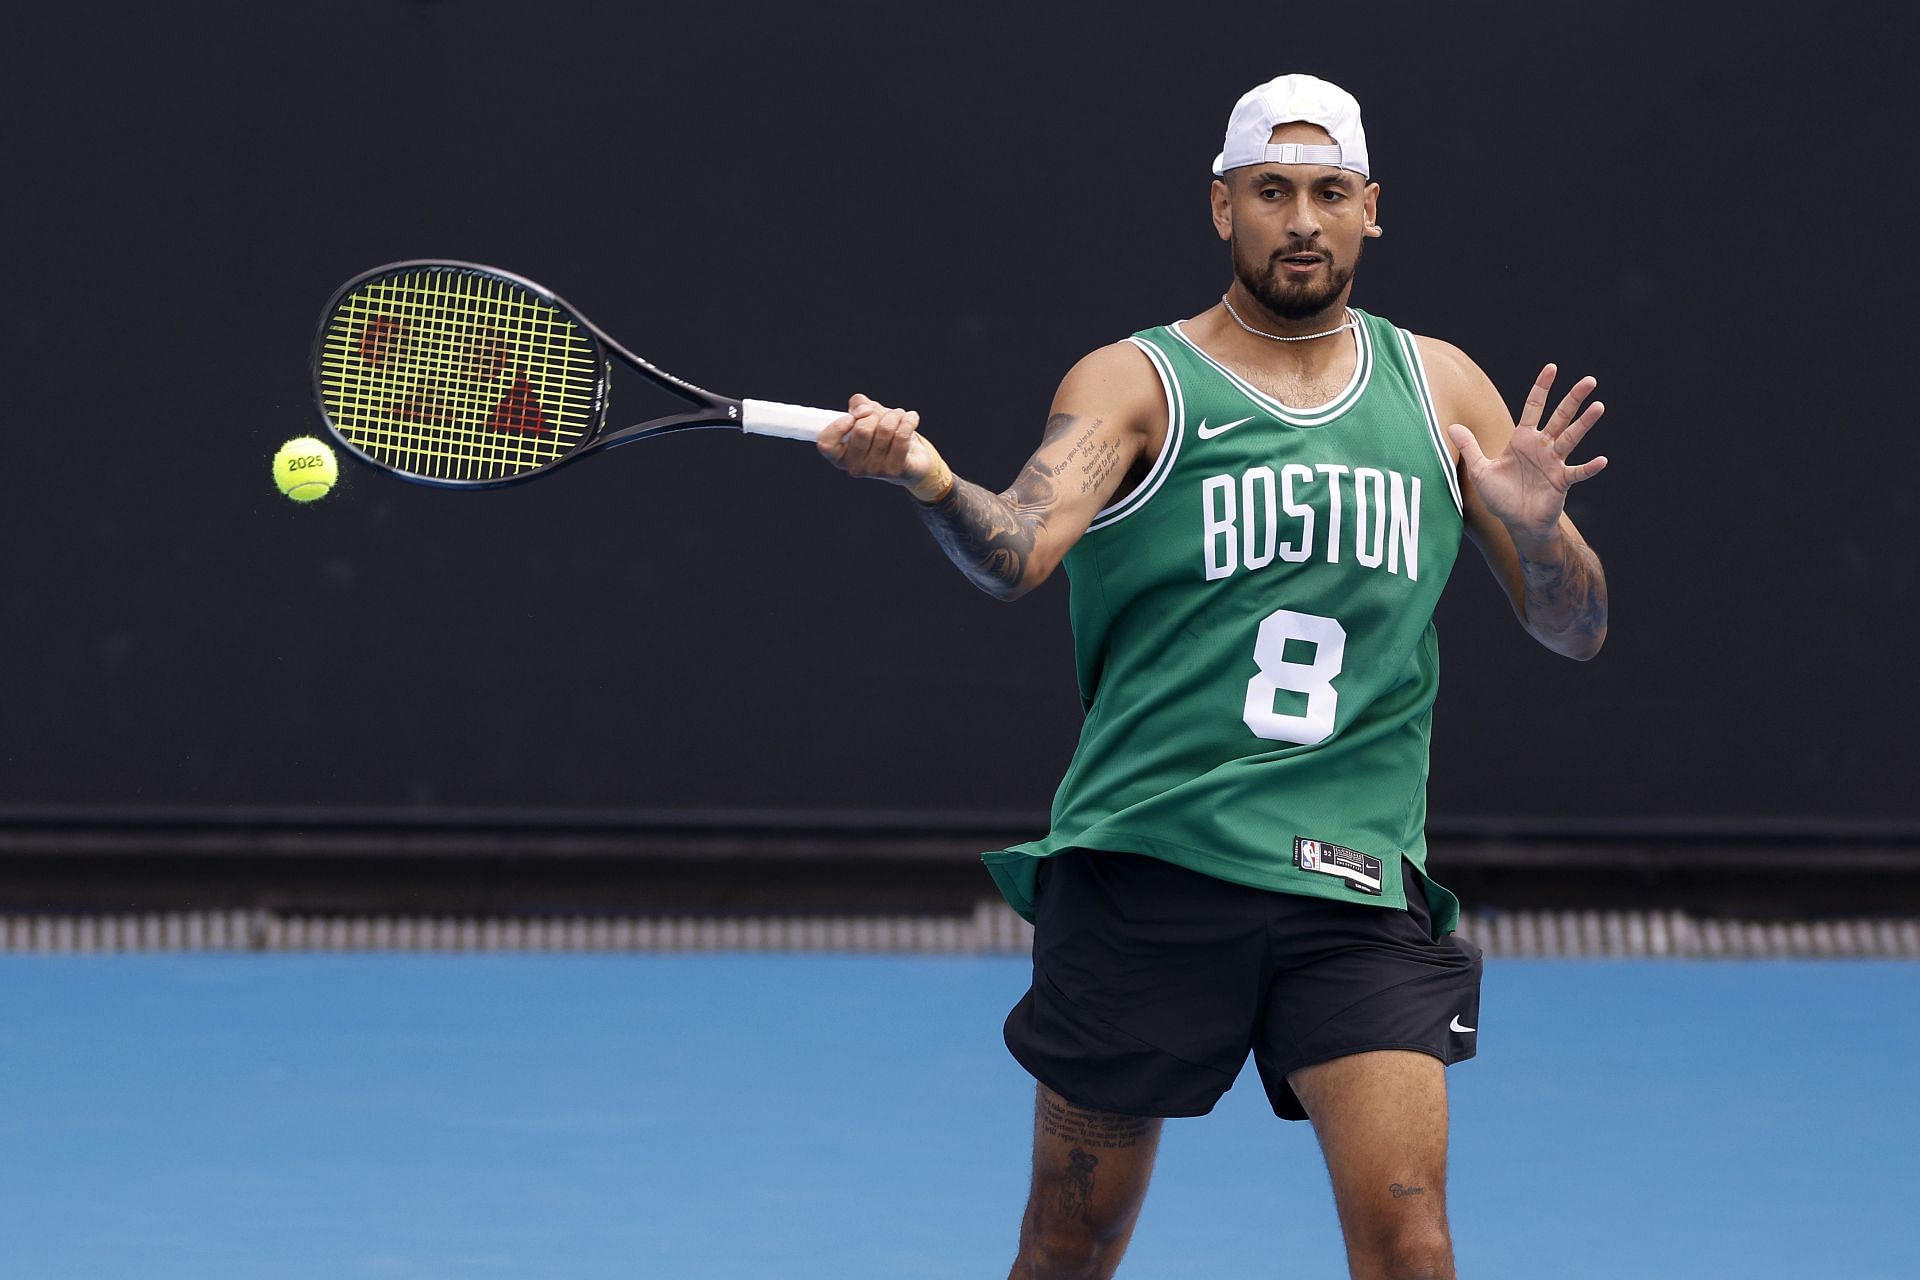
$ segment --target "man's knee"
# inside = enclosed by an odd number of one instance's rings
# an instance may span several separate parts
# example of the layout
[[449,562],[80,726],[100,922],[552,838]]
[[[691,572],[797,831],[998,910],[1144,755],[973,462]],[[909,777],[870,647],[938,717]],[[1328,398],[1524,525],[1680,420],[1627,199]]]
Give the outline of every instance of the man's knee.
[[1115,1243],[1101,1239],[1083,1228],[1056,1227],[1038,1227],[1023,1243],[1014,1274],[1024,1280],[1101,1280],[1112,1273]]
[[1014,1274],[1040,1280],[1109,1276],[1131,1234],[1135,1213],[1098,1214],[1091,1203],[1075,1201],[1072,1186],[1046,1188],[1036,1187],[1023,1224],[1020,1259],[1023,1269],[1017,1268]]
[[1348,1234],[1353,1275],[1377,1280],[1453,1280],[1455,1274],[1451,1242],[1444,1217],[1437,1215],[1401,1216]]

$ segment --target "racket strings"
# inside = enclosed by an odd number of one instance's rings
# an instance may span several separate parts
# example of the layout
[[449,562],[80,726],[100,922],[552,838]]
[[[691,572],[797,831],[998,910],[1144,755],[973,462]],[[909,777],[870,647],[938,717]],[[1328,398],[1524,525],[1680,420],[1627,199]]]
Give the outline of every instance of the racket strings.
[[341,436],[383,465],[427,478],[483,482],[511,477],[555,462],[591,436],[603,369],[595,345],[581,327],[553,305],[509,281],[472,271],[425,267],[365,281],[341,299],[328,323],[320,360],[322,395]]

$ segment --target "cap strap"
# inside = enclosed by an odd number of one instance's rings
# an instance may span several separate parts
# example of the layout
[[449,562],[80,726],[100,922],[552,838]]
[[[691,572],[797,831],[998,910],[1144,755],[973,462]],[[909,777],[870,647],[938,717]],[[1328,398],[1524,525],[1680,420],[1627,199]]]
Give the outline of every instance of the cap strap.
[[1287,164],[1318,164],[1338,167],[1342,164],[1343,152],[1340,145],[1269,144],[1262,149],[1261,158],[1268,163]]

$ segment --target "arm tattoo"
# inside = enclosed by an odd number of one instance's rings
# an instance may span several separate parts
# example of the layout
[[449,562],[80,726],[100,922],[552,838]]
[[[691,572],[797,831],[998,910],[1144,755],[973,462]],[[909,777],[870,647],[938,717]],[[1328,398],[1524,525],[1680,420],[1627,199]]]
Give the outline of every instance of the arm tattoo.
[[1075,415],[1065,414],[1052,414],[1043,431],[1043,446],[1053,443],[1068,432],[1078,419]]
[[1520,560],[1525,586],[1525,612],[1529,628],[1559,651],[1590,658],[1599,648],[1607,632],[1608,594],[1604,574],[1597,556],[1589,547],[1575,540],[1563,539],[1536,559],[1521,551]]
[[1070,414],[1055,414],[1048,421],[1041,445],[1008,490],[998,495],[956,477],[953,487],[940,502],[919,508],[922,519],[946,554],[976,586],[1004,600],[1019,593],[1058,491],[1056,482],[1071,465],[1080,469],[1083,494],[1111,472],[1120,454],[1116,445],[1096,440],[1101,423],[1097,418],[1074,435],[1080,419]]
[[1425,1194],[1426,1188],[1418,1186],[1407,1186],[1395,1182],[1390,1185],[1390,1194],[1395,1198],[1402,1198]]
[[921,517],[950,559],[980,588],[998,597],[1011,596],[1022,580],[1038,534],[1038,522],[1022,521],[1016,508],[1001,495],[993,495],[980,486],[957,478],[949,494],[936,504],[919,508]]
[[1119,447],[1110,441],[1103,441],[1083,465],[1080,492],[1084,494],[1095,492],[1111,475],[1119,460]]

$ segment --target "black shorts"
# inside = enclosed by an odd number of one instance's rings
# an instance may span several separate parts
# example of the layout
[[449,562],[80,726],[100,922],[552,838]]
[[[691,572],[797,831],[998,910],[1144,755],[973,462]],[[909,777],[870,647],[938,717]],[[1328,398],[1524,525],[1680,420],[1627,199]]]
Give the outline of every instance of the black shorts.
[[1233,1083],[1251,1048],[1271,1105],[1282,1119],[1307,1118],[1286,1077],[1302,1067],[1369,1050],[1416,1049],[1449,1064],[1474,1056],[1479,1024],[1480,948],[1454,934],[1435,941],[1419,875],[1406,865],[1407,911],[1256,889],[1214,878],[1147,856],[1073,849],[1051,857],[1039,869],[1032,988],[1007,1017],[1004,1034],[1011,1053],[1036,1079],[1075,1105],[1112,1112],[1163,1117],[1205,1115]]

